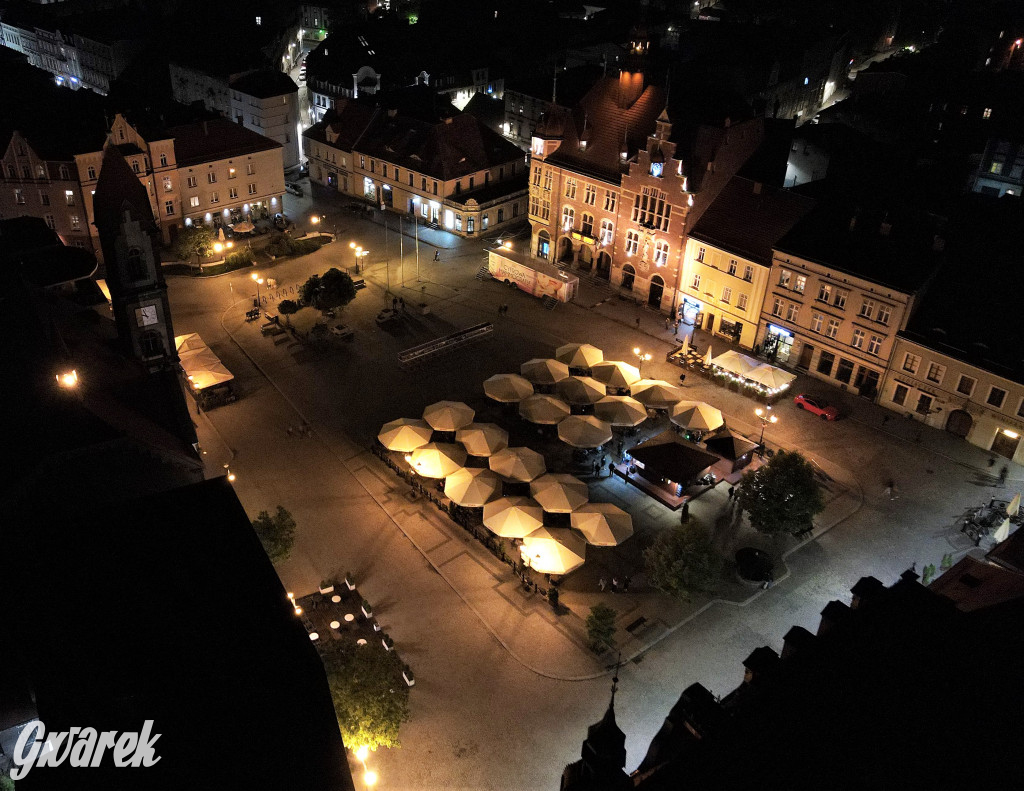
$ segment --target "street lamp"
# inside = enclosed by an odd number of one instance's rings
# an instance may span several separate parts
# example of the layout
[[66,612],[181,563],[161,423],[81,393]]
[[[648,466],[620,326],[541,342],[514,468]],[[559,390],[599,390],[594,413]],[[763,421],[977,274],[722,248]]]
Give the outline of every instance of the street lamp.
[[417,282],[420,281],[419,256],[418,233],[418,214],[416,208],[419,206],[420,200],[417,196],[412,199],[414,207],[413,213],[416,259],[416,266]]
[[252,280],[256,283],[257,293],[256,303],[256,307],[259,307],[261,304],[260,289],[259,290],[260,285],[264,283],[264,279],[259,277],[258,273],[254,272],[251,275]]
[[59,386],[66,389],[74,389],[78,384],[79,380],[76,370],[72,369],[72,370],[61,373],[55,375]]
[[370,254],[368,250],[365,250],[353,241],[348,246],[353,249],[355,261],[355,273],[359,275],[360,269],[360,259]]
[[765,429],[768,424],[775,424],[778,420],[777,416],[771,413],[771,405],[764,408],[757,408],[755,411],[756,416],[760,419],[762,426],[759,442],[759,455],[763,455],[764,448],[763,444]]
[[638,360],[638,371],[642,372],[642,364],[651,360],[653,356],[649,353],[643,353],[639,347],[634,347],[633,352]]

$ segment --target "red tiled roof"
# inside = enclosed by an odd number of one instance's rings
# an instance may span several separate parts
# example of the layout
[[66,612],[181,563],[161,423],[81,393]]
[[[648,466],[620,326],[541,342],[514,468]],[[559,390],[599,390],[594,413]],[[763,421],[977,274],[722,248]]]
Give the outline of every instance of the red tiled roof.
[[168,136],[174,138],[174,146],[178,167],[185,166],[275,149],[283,147],[280,143],[243,127],[226,119],[213,119],[211,120],[174,127],[168,130]]

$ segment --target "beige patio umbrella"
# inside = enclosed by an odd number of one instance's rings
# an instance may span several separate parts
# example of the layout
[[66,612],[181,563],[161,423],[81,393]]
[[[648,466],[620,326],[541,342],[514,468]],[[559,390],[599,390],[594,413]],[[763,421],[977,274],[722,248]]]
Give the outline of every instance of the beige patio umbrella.
[[463,467],[446,477],[444,491],[446,496],[460,506],[477,508],[485,506],[489,501],[500,495],[502,484],[500,478],[493,472],[486,468],[467,468]]
[[1010,517],[1015,516],[1019,511],[1021,500],[1021,494],[1017,493],[1007,507],[1007,515]]
[[551,528],[541,527],[524,538],[521,550],[522,557],[536,572],[548,574],[565,574],[577,568],[584,563],[586,547],[584,539],[567,528]]
[[599,381],[604,382],[607,386],[619,388],[627,388],[642,379],[638,368],[627,363],[619,361],[604,361],[595,365],[591,369],[591,376]]
[[607,389],[605,384],[591,377],[570,376],[569,378],[560,381],[554,386],[558,395],[570,404],[594,404],[607,394]]
[[463,402],[451,401],[440,401],[426,407],[423,413],[423,417],[435,430],[444,431],[455,431],[471,423],[475,414],[474,410]]
[[570,517],[571,525],[582,533],[588,543],[597,546],[614,546],[620,544],[633,534],[633,525],[631,516],[620,508],[610,503],[588,503],[573,511]]
[[508,373],[501,373],[493,376],[484,381],[483,388],[486,395],[493,400],[503,403],[509,403],[518,402],[534,393],[533,385],[526,379],[518,374]]
[[689,341],[690,336],[688,335],[683,338],[681,347],[679,353],[683,356],[687,355],[691,349]]
[[521,365],[521,375],[535,384],[553,384],[569,376],[568,366],[564,363],[554,359],[544,358],[534,358]]
[[542,506],[543,510],[553,513],[568,513],[585,504],[589,497],[589,487],[585,482],[574,476],[567,474],[548,473],[536,479],[530,483],[531,496]]
[[636,426],[643,422],[647,417],[646,407],[635,399],[629,396],[606,396],[596,403],[594,407],[596,416],[614,426]]
[[796,375],[767,364],[762,364],[745,374],[746,378],[756,382],[771,390],[778,390],[786,388],[796,377]]
[[712,362],[712,349],[709,343],[707,351],[703,360],[703,364],[706,366],[711,366]]
[[420,475],[432,478],[444,478],[458,470],[466,462],[466,452],[461,446],[448,443],[430,443],[412,451],[407,460]]
[[602,362],[604,358],[601,350],[589,344],[583,343],[573,343],[557,347],[555,356],[558,360],[573,368],[584,369],[591,369],[593,365]]
[[683,400],[683,395],[679,388],[665,381],[644,379],[631,386],[631,395],[638,401],[651,408],[669,408]]
[[378,436],[379,440],[387,449],[403,453],[410,452],[429,443],[432,432],[431,428],[425,421],[418,419],[401,418],[384,424]]
[[456,440],[462,444],[470,455],[487,457],[508,446],[509,433],[496,424],[492,423],[472,423],[456,431]]
[[1009,536],[1010,524],[1010,518],[1005,518],[993,536],[995,542],[999,543],[1006,540]]
[[484,505],[483,522],[486,527],[498,536],[508,538],[523,538],[543,526],[543,511],[540,505],[529,497],[503,497]]
[[670,421],[684,428],[701,431],[711,431],[718,428],[725,423],[722,414],[719,410],[704,402],[688,401],[681,401],[671,408]]
[[546,464],[543,456],[527,447],[511,447],[497,452],[488,459],[490,469],[506,479],[523,482],[529,482],[546,472]]
[[597,448],[612,440],[612,432],[610,424],[593,415],[572,415],[562,420],[558,425],[558,434],[560,439],[573,447],[582,448]]
[[535,394],[525,399],[519,403],[519,413],[525,419],[536,424],[552,425],[557,424],[571,413],[570,407],[563,401],[553,396],[544,394]]

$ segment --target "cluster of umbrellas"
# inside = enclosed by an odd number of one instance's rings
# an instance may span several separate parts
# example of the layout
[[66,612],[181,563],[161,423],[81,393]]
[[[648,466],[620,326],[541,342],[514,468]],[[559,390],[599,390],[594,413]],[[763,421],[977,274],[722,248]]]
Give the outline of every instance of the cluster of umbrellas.
[[731,375],[738,381],[753,384],[770,394],[786,389],[795,378],[795,375],[765,363],[733,350],[729,350],[715,358],[710,360],[710,363]]

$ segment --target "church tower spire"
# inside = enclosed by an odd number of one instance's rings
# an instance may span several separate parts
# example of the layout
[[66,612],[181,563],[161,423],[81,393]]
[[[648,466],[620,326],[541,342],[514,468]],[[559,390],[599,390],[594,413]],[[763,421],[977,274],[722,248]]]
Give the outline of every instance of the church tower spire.
[[582,760],[567,766],[562,776],[561,791],[624,791],[633,787],[624,769],[626,757],[624,732],[617,726],[614,710],[615,696],[619,679],[616,671],[613,681],[608,708],[600,721],[589,727],[587,737],[582,746]]

